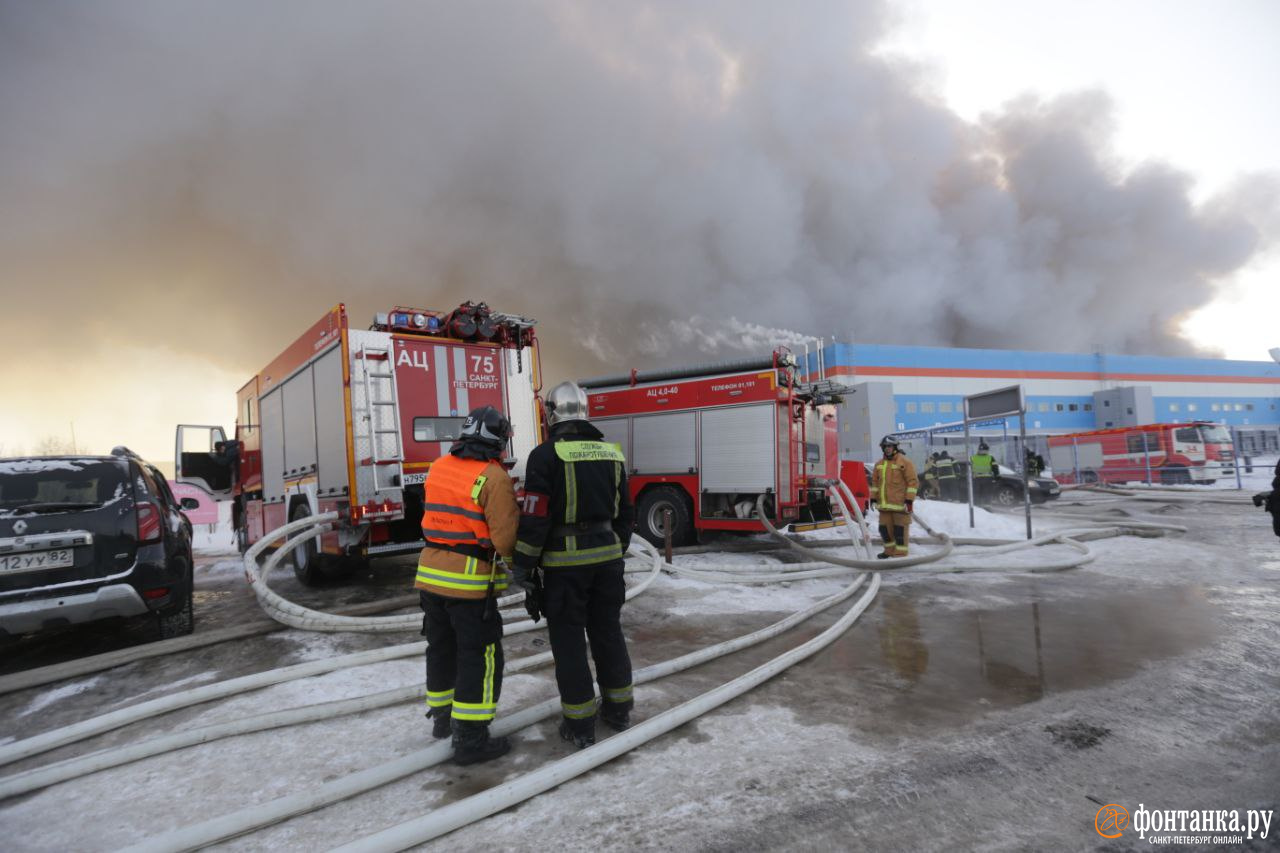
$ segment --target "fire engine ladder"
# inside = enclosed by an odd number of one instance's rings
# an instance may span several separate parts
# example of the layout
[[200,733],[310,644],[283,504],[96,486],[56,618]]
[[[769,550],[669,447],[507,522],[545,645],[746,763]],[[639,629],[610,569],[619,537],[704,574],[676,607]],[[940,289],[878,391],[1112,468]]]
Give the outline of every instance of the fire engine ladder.
[[[395,373],[390,347],[378,347],[365,345],[357,352],[354,360],[360,364],[362,384],[364,391],[364,408],[353,406],[360,422],[364,424],[364,435],[369,443],[369,456],[360,460],[359,465],[371,467],[375,500],[378,493],[399,488],[402,473],[403,451],[400,426],[401,422]],[[389,455],[382,453],[383,436],[392,436],[392,449]],[[383,416],[387,411],[391,416],[389,425]]]

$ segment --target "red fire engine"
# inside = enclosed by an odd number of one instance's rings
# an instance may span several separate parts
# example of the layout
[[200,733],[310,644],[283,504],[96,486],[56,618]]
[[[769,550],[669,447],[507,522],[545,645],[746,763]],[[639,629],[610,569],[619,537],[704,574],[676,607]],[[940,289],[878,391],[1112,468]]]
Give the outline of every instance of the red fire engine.
[[517,478],[530,451],[541,439],[539,350],[532,319],[493,312],[483,303],[467,303],[449,312],[398,307],[377,316],[369,330],[351,329],[344,304],[331,310],[239,390],[233,455],[222,451],[225,434],[221,427],[182,425],[177,429],[177,480],[202,486],[221,499],[234,499],[232,518],[241,551],[285,522],[335,510],[342,516],[334,531],[294,549],[295,574],[309,585],[363,557],[413,551],[421,548],[422,485],[428,466],[450,448],[469,409],[490,404],[507,414],[514,428],[509,461]]
[[1219,477],[1235,476],[1232,437],[1226,427],[1214,423],[1194,422],[1181,424],[1156,424],[1100,430],[1048,437],[1051,465],[1055,479],[1064,484],[1105,482],[1112,483],[1149,480],[1165,484],[1212,483]]
[[832,512],[821,483],[840,477],[836,409],[843,387],[826,381],[804,382],[798,380],[794,356],[781,348],[766,359],[641,372],[582,381],[588,392],[591,422],[604,433],[606,440],[620,444],[628,461],[630,490],[637,509],[637,533],[654,542],[662,541],[664,511],[671,511],[673,540],[678,543],[692,539],[698,530],[761,531],[763,527],[755,514],[757,497],[766,495],[766,508],[775,523],[831,520]]

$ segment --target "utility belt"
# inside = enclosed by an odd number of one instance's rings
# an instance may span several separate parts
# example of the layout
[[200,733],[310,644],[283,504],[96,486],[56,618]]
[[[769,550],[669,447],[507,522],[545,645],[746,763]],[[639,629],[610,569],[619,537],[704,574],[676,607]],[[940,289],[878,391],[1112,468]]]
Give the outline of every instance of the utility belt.
[[490,563],[494,560],[495,550],[491,548],[484,548],[478,545],[458,544],[447,544],[428,539],[426,543],[427,547],[458,554],[465,557],[470,557]]
[[558,525],[552,528],[551,535],[556,537],[583,536],[593,534],[613,532],[612,521],[597,521],[595,522],[582,522],[571,524]]

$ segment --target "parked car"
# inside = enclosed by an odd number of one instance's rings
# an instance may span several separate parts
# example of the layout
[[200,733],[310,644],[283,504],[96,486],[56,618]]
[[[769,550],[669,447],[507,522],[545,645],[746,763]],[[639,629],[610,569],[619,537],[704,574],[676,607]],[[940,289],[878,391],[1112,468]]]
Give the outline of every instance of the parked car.
[[[975,494],[975,502],[1003,506],[1015,506],[1023,504],[1023,473],[1000,466],[987,500],[983,501],[981,495]],[[1032,504],[1040,504],[1059,497],[1061,493],[1061,485],[1051,477],[1039,476],[1029,478],[1028,487]],[[960,490],[958,499],[962,502],[967,502],[966,480],[968,464],[962,460],[957,460],[955,466]]]
[[159,470],[122,446],[107,456],[49,456],[0,459],[0,634],[17,635],[112,617],[134,618],[147,622],[158,639],[190,634],[194,628],[192,532],[190,523]]

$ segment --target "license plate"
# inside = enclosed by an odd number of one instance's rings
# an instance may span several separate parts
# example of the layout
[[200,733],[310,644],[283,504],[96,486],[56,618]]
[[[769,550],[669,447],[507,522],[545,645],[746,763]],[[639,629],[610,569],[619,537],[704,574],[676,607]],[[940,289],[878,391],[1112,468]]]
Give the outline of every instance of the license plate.
[[0,555],[0,573],[16,573],[66,567],[71,567],[74,562],[74,549],[67,548],[53,550],[30,552],[6,555]]

